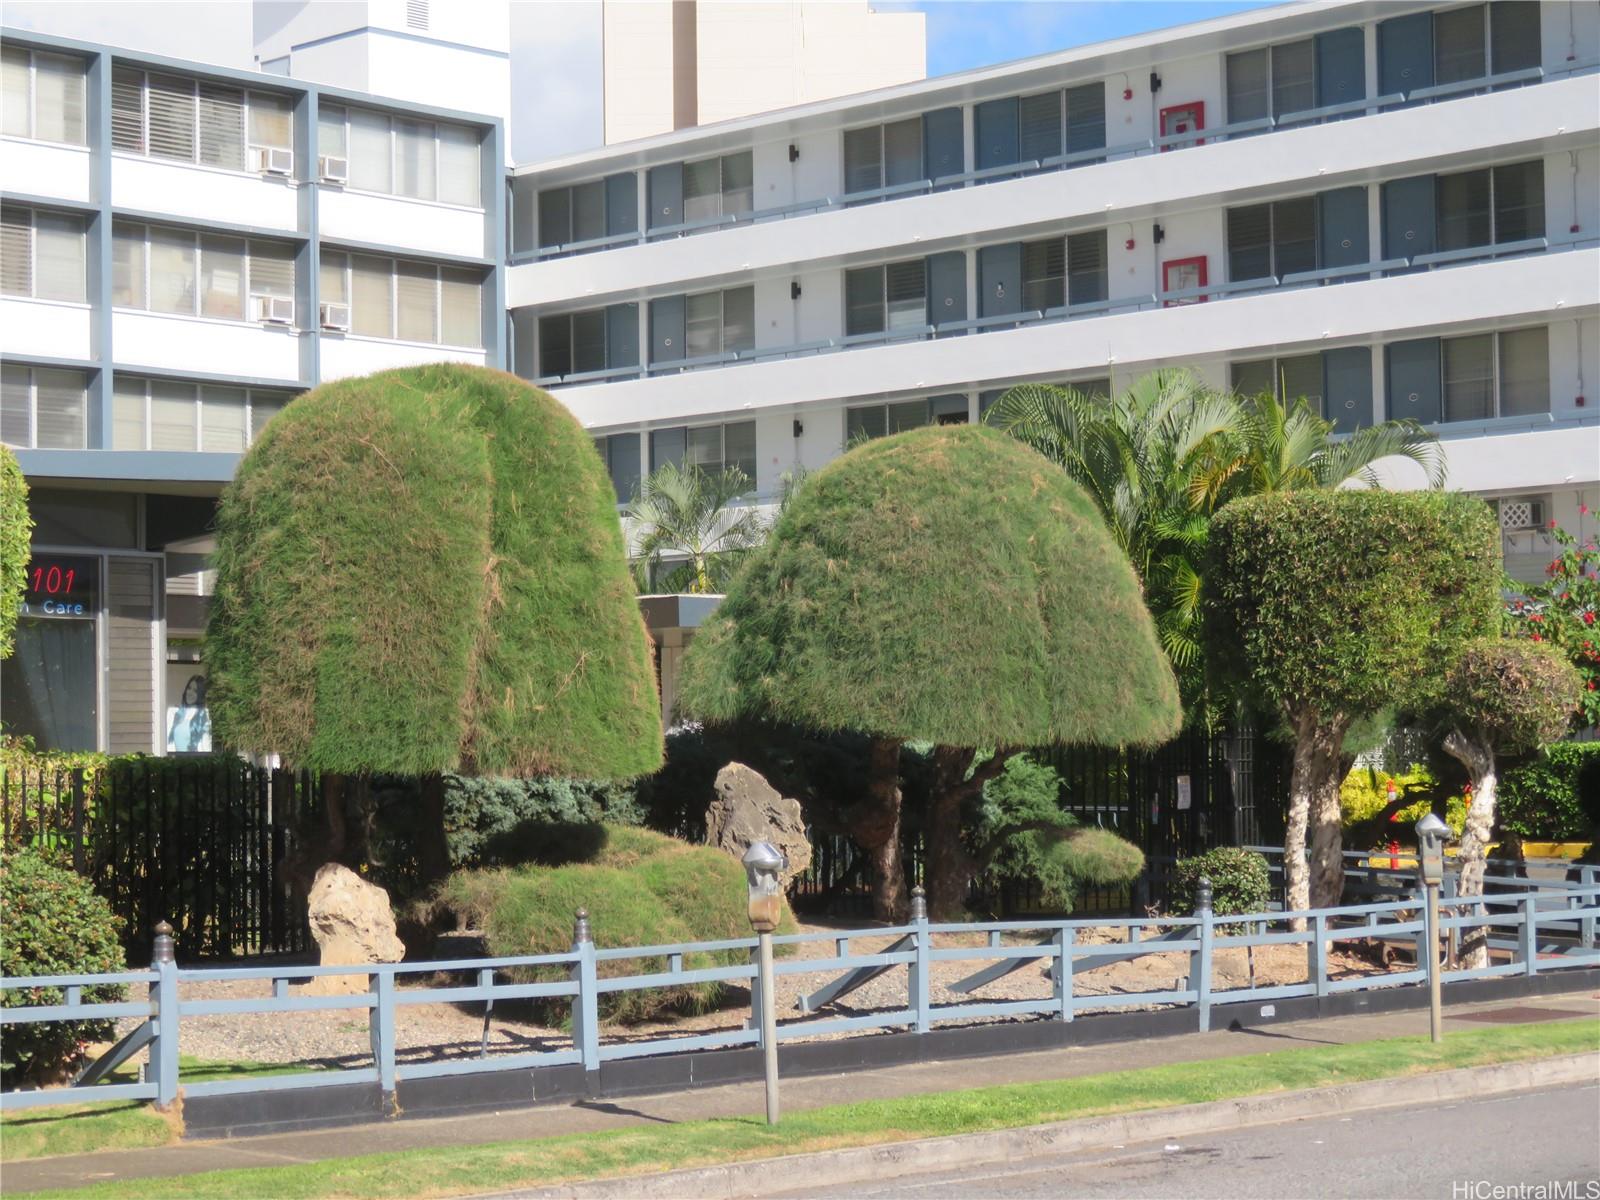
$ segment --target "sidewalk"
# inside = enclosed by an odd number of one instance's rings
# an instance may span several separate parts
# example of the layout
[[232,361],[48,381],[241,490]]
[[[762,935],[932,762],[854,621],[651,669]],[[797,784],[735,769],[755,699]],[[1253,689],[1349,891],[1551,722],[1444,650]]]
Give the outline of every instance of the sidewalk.
[[[3,1187],[8,1194],[125,1179],[176,1176],[219,1169],[284,1165],[398,1150],[520,1140],[629,1126],[751,1114],[762,1109],[762,1084],[755,1082],[670,1094],[430,1119],[261,1136],[224,1142],[190,1142],[168,1147],[24,1161],[3,1167]],[[1229,1030],[1033,1053],[909,1065],[843,1075],[805,1077],[782,1084],[786,1112],[858,1100],[1062,1078],[1171,1063],[1257,1054],[1299,1045],[1340,1044],[1427,1033],[1427,1011],[1410,1011],[1286,1023],[1267,1029]],[[1447,1007],[1446,1029],[1481,1027],[1483,1019],[1508,1023],[1600,1017],[1600,993],[1577,991],[1519,1001],[1467,1004]]]

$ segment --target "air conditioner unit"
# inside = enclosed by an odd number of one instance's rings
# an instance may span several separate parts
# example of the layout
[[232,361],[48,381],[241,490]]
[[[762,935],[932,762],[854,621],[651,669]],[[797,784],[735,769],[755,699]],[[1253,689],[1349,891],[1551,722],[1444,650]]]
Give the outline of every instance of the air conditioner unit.
[[320,325],[322,329],[348,332],[350,326],[350,307],[347,303],[323,302],[320,305]]
[[252,294],[251,299],[251,309],[253,319],[264,324],[293,325],[295,314],[295,302],[293,298],[258,294]]
[[274,147],[251,146],[252,168],[260,173],[286,177],[292,176],[294,167],[294,158],[292,150]]
[[343,185],[348,182],[349,164],[347,157],[324,155],[319,157],[319,176],[323,182]]
[[1499,518],[1502,531],[1510,532],[1544,528],[1546,524],[1545,503],[1542,497],[1516,497],[1499,500]]

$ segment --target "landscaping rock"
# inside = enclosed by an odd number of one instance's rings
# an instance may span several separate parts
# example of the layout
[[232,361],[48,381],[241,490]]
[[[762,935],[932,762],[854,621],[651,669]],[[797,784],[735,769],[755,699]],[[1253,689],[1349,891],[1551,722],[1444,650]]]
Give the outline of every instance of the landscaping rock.
[[751,844],[765,840],[786,857],[787,865],[780,878],[784,887],[809,867],[812,854],[800,805],[797,800],[783,797],[760,773],[742,763],[731,762],[719,771],[714,784],[714,796],[706,814],[707,844],[718,847],[740,859]]
[[[308,920],[319,949],[321,966],[338,966],[401,961],[406,950],[396,933],[396,924],[386,891],[337,863],[324,864],[317,872],[308,898]],[[358,994],[367,990],[367,978],[359,974],[314,977],[304,990],[307,994],[324,995]]]

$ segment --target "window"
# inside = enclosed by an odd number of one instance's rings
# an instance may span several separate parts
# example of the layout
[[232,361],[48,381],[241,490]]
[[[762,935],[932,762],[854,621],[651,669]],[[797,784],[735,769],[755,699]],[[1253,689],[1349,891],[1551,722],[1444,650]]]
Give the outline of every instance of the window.
[[1323,355],[1315,353],[1309,355],[1293,356],[1236,363],[1231,366],[1231,385],[1234,391],[1244,397],[1270,392],[1280,401],[1292,407],[1298,400],[1305,399],[1314,413],[1325,415]]
[[641,436],[637,433],[625,433],[595,437],[595,444],[612,482],[617,502],[624,503],[630,502],[639,490],[641,478]]
[[655,430],[650,434],[651,467],[653,471],[670,462],[680,466],[693,466],[712,474],[728,469],[738,469],[750,482],[753,491],[756,477],[756,437],[754,420],[695,427],[675,427]]
[[1494,415],[1494,334],[1442,340],[1442,393],[1444,421],[1484,420]]
[[1226,61],[1227,115],[1230,124],[1265,118],[1270,115],[1270,49],[1262,48],[1228,55]]
[[350,303],[352,335],[433,344],[478,347],[482,345],[481,274],[476,270],[324,249],[319,270],[319,293],[324,303]]
[[[613,175],[604,179],[565,187],[545,189],[537,193],[537,244],[540,249],[553,249],[577,243],[637,232],[637,176],[630,172]],[[527,249],[524,236],[519,236],[519,249]],[[512,190],[517,191],[520,181],[514,181]]]
[[1055,238],[1039,242],[1023,243],[1022,250],[1023,309],[1043,311],[1063,306],[1066,302],[1066,243],[1064,239]]
[[1435,177],[1438,250],[1445,251],[1537,238],[1545,235],[1543,161],[1538,160]]
[[1480,78],[1487,73],[1486,50],[1486,5],[1478,5],[1434,14],[1434,84],[1444,84]]
[[0,118],[5,136],[75,145],[85,145],[85,64],[81,59],[13,46],[0,47]]
[[1317,107],[1316,78],[1316,42],[1310,38],[1228,55],[1226,65],[1227,113],[1229,124],[1301,112]]
[[112,448],[124,450],[157,450],[241,453],[258,438],[269,419],[278,413],[291,397],[286,393],[223,385],[196,385],[177,381],[155,380],[117,375],[113,388]]
[[1274,277],[1317,269],[1316,221],[1316,201],[1314,196],[1227,210],[1229,279],[1235,281]]
[[905,120],[846,131],[844,135],[844,186],[847,194],[864,192],[924,180],[922,120],[919,116]]
[[[634,302],[574,313],[542,316],[538,319],[538,338],[537,377],[550,379],[595,371],[637,366],[639,362],[638,305]],[[519,338],[518,357],[523,358],[524,348]]]
[[348,187],[355,189],[476,208],[482,206],[480,132],[472,127],[407,119],[367,109],[324,106],[319,111],[319,155],[346,157],[349,163]]
[[6,364],[0,370],[0,441],[19,448],[60,449],[81,449],[87,447],[87,378],[84,372]]
[[1386,348],[1388,409],[1390,417],[1411,417],[1423,423],[1481,421],[1497,418],[1534,415],[1551,411],[1548,331],[1544,326],[1442,339],[1427,338],[1391,343]]
[[928,324],[924,259],[908,261],[846,271],[846,334],[850,335],[920,329]]
[[114,307],[236,321],[258,321],[252,296],[268,296],[295,299],[295,247],[291,244],[171,229],[120,221],[113,225],[112,299]]
[[1104,230],[1087,233],[1068,235],[1067,244],[1068,303],[1074,305],[1108,300],[1107,236]]
[[1499,366],[1499,416],[1520,416],[1550,412],[1550,402],[1548,330],[1543,327],[1501,333],[1498,338]]
[[62,214],[8,206],[0,210],[0,292],[8,295],[38,299],[83,303],[86,296],[84,219],[74,214]]
[[754,319],[753,286],[685,296],[685,319],[684,358],[692,358],[742,352],[754,349]]
[[293,150],[292,99],[280,94],[247,90],[231,85],[139,70],[122,64],[112,70],[112,145],[117,150],[234,171],[258,170],[253,148]]
[[880,403],[846,408],[846,445],[859,440],[871,439],[933,424],[946,425],[967,423],[968,401],[964,394],[947,394],[928,398]]
[[1315,80],[1314,76],[1315,44],[1311,38],[1277,45],[1271,48],[1271,85],[1273,113],[1275,117],[1316,108]]
[[753,209],[753,157],[750,151],[683,164],[683,223],[691,223],[750,213]]

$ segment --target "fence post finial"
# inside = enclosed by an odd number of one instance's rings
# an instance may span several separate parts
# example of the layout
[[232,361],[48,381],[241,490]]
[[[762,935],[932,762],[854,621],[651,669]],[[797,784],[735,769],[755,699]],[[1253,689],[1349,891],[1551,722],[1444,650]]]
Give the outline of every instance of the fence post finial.
[[921,884],[912,888],[910,906],[910,919],[914,922],[927,921],[927,910],[925,892]]
[[1208,914],[1211,912],[1213,903],[1213,893],[1212,884],[1209,878],[1205,876],[1198,878],[1195,894],[1195,909],[1197,914],[1203,911]]
[[162,920],[154,927],[154,936],[152,948],[152,965],[175,962],[175,946],[173,938],[173,929],[169,922]]
[[586,908],[576,909],[573,939],[574,947],[592,941],[589,918]]

